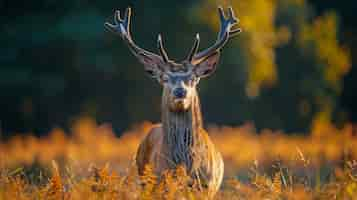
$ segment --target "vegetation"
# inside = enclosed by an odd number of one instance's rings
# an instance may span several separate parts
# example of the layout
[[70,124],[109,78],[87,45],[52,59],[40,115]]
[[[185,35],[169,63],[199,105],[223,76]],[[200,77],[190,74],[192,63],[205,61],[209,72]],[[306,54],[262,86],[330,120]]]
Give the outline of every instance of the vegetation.
[[[152,173],[152,166],[146,166],[144,176],[137,175],[134,158],[139,143],[152,126],[151,122],[145,122],[128,129],[128,125],[145,120],[159,121],[161,91],[156,83],[149,83],[141,66],[117,37],[105,32],[103,23],[111,19],[115,9],[123,10],[128,6],[133,7],[133,38],[146,49],[155,49],[155,40],[157,33],[162,33],[170,57],[178,61],[191,46],[196,32],[200,32],[203,49],[215,40],[218,28],[217,5],[232,6],[240,20],[241,34],[225,48],[216,75],[202,81],[199,89],[205,121],[218,124],[207,128],[210,136],[224,157],[225,165],[225,179],[216,199],[324,199],[357,200],[357,137],[355,125],[349,122],[354,111],[343,107],[343,101],[351,102],[350,109],[355,105],[355,79],[351,76],[355,47],[355,28],[340,26],[356,23],[354,7],[342,1],[337,2],[297,0],[261,0],[241,1],[216,0],[194,1],[99,1],[95,2],[66,0],[58,1],[46,0],[26,3],[20,8],[16,2],[5,2],[3,16],[0,20],[0,40],[2,44],[0,62],[0,200],[19,199],[206,199],[206,191],[187,176],[183,167],[179,166],[158,176]],[[337,8],[349,11],[338,14],[332,9],[327,12],[319,9],[334,4]],[[347,20],[341,21],[340,16],[352,16]]]
[[[110,126],[105,124],[97,125],[93,120],[84,118],[74,123],[71,133],[66,134],[61,129],[56,129],[50,132],[48,137],[38,138],[29,135],[25,136],[16,136],[0,145],[0,199],[142,199],[178,199],[182,197],[186,199],[205,199],[206,193],[186,175],[182,166],[166,172],[160,178],[153,174],[151,166],[147,166],[143,176],[138,176],[133,159],[138,145],[152,124],[147,122],[136,126],[119,138],[115,137]],[[356,199],[357,193],[357,151],[355,147],[357,143],[357,139],[351,125],[347,125],[342,129],[337,129],[328,124],[316,124],[315,129],[309,136],[287,136],[283,133],[266,130],[257,135],[252,125],[248,124],[240,127],[213,127],[209,128],[213,140],[223,155],[225,162],[225,177],[223,185],[215,199]]]
[[[124,10],[128,6],[133,7],[133,38],[145,49],[155,51],[157,34],[162,33],[166,49],[172,59],[181,60],[191,47],[196,33],[200,33],[202,49],[213,44],[218,30],[217,6],[221,5],[225,8],[232,5],[237,15],[243,32],[228,44],[224,49],[223,57],[215,75],[200,84],[200,96],[207,122],[225,125],[236,125],[253,120],[257,128],[283,129],[287,132],[308,132],[314,119],[323,116],[327,120],[341,124],[349,119],[351,112],[341,105],[341,94],[344,88],[343,80],[350,70],[352,64],[350,52],[346,46],[354,37],[347,38],[342,26],[343,22],[339,16],[347,13],[337,13],[333,10],[318,13],[308,0],[265,0],[235,1],[231,0],[177,1],[104,1],[92,2],[64,0],[60,1],[45,0],[30,3],[20,8],[11,2],[4,5],[9,7],[1,20],[0,40],[5,48],[0,59],[0,77],[1,101],[0,108],[1,128],[5,130],[4,134],[8,135],[13,132],[33,132],[37,134],[45,134],[54,126],[69,127],[72,117],[85,114],[103,122],[111,122],[116,130],[126,130],[130,125],[144,120],[157,121],[160,115],[160,103],[161,92],[157,84],[144,75],[143,67],[130,53],[118,36],[109,33],[104,29],[103,22],[112,20],[115,9]],[[341,1],[337,4],[349,8],[356,7]],[[354,90],[347,94],[353,103]],[[228,90],[230,98],[224,98]],[[330,2],[321,1],[321,6]],[[353,89],[354,81],[349,87]]]

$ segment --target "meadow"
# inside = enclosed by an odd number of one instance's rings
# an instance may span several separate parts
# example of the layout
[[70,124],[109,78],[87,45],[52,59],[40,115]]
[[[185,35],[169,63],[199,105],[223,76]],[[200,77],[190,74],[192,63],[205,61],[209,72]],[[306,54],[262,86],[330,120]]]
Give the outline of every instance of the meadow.
[[[150,165],[146,167],[144,176],[138,176],[134,160],[136,150],[140,142],[152,125],[149,121],[134,126],[119,137],[115,136],[110,124],[98,124],[93,120],[86,117],[75,122],[68,133],[58,128],[54,129],[44,137],[38,138],[30,134],[14,136],[0,143],[0,200],[15,199],[206,199],[205,191],[200,189],[198,183],[188,188],[187,184],[190,180],[181,166],[165,173],[160,177],[153,175]],[[210,136],[224,157],[225,165],[225,177],[221,189],[214,199],[352,199],[357,199],[357,136],[352,124],[347,124],[342,128],[337,128],[328,123],[315,123],[310,133],[302,134],[287,134],[277,131],[264,130],[257,132],[252,124],[248,123],[238,127],[208,127]]]

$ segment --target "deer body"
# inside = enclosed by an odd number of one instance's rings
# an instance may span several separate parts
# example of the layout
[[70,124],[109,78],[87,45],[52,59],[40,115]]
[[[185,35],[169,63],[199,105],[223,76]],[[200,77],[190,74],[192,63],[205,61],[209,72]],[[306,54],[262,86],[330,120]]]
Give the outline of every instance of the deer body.
[[234,15],[232,8],[229,8],[228,17],[226,17],[222,8],[218,8],[221,25],[217,40],[213,45],[204,51],[198,52],[199,43],[200,39],[198,34],[191,50],[187,58],[180,62],[175,62],[169,59],[167,54],[163,47],[161,36],[159,35],[157,43],[159,52],[159,55],[153,53],[143,49],[136,45],[131,36],[130,30],[131,10],[129,7],[126,11],[124,19],[121,18],[119,10],[116,12],[114,18],[114,24],[105,23],[106,27],[114,33],[118,33],[127,44],[130,50],[144,66],[146,72],[163,86],[161,124],[154,127],[142,142],[139,147],[136,158],[139,174],[143,173],[145,165],[150,164],[158,175],[168,169],[173,169],[179,165],[183,165],[191,177],[199,182],[203,187],[207,188],[210,195],[214,195],[217,191],[222,181],[224,167],[222,157],[210,140],[207,133],[203,128],[199,99],[196,88],[201,78],[207,77],[215,71],[222,48],[227,42],[232,37],[241,31],[240,29],[231,30],[238,21]]
[[143,141],[140,146],[137,155],[136,160],[139,168],[139,172],[143,172],[145,164],[151,164],[157,174],[161,174],[166,169],[174,168],[178,165],[184,165],[191,176],[198,179],[210,192],[215,193],[219,189],[223,176],[224,167],[222,158],[219,152],[218,152],[209,138],[207,132],[203,129],[198,95],[194,95],[191,100],[191,106],[187,111],[178,113],[168,110],[166,91],[165,90],[162,99],[162,124],[155,126]]

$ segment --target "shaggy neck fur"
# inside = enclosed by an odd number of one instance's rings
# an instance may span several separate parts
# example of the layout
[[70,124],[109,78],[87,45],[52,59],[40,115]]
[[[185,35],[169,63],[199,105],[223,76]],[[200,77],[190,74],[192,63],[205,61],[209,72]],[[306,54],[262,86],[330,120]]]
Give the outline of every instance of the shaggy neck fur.
[[164,135],[164,141],[168,147],[169,155],[168,154],[169,164],[173,167],[182,164],[191,172],[197,169],[203,159],[201,157],[204,146],[200,141],[202,141],[201,136],[199,133],[200,129],[202,129],[202,117],[201,115],[199,99],[196,92],[191,98],[191,105],[189,109],[185,111],[179,112],[174,112],[170,111],[169,106],[169,91],[166,89],[164,89],[162,100],[162,120]]

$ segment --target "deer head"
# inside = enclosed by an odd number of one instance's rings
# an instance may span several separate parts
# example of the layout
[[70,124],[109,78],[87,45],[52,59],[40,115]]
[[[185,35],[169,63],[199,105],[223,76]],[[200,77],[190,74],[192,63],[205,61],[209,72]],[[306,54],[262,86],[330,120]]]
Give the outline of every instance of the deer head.
[[122,39],[126,42],[130,50],[138,60],[142,63],[147,74],[158,81],[164,88],[164,93],[167,97],[170,110],[172,111],[179,112],[187,110],[191,106],[192,98],[196,95],[196,87],[200,79],[211,75],[216,69],[221,50],[229,39],[241,32],[240,28],[232,30],[233,26],[239,22],[234,15],[233,9],[230,7],[228,11],[228,17],[225,16],[223,9],[220,6],[218,9],[220,21],[220,30],[216,42],[210,47],[205,50],[198,52],[200,38],[198,33],[193,46],[186,59],[180,62],[177,62],[170,60],[163,46],[162,38],[160,34],[158,35],[157,46],[159,54],[155,54],[143,49],[136,45],[131,35],[130,28],[131,15],[132,13],[130,8],[127,8],[125,14],[124,19],[121,18],[120,11],[116,11],[114,17],[114,24],[106,22],[104,26],[111,31],[120,35]]

